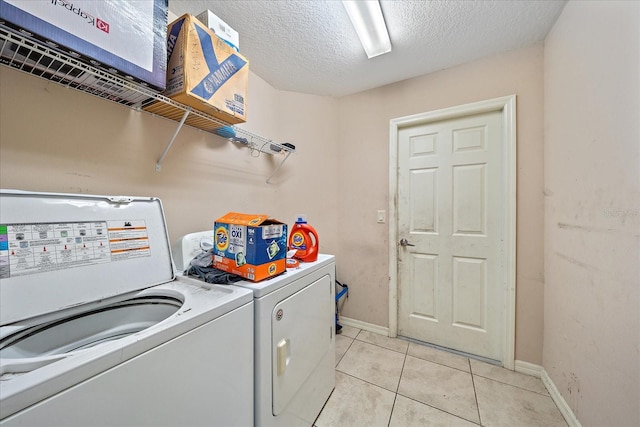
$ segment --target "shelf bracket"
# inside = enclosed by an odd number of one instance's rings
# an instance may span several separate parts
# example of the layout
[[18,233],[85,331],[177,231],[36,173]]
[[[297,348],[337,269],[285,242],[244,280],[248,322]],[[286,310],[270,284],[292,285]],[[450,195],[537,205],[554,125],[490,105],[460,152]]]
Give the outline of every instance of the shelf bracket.
[[287,151],[285,156],[283,159],[269,177],[266,181],[267,184],[270,184],[270,181],[273,177],[279,170],[284,163],[286,161],[293,151]]
[[177,136],[185,122],[188,116],[191,111],[191,107],[186,107],[185,112],[176,129],[171,139],[168,143],[157,162],[155,167],[157,172],[161,172],[161,164],[175,140]]

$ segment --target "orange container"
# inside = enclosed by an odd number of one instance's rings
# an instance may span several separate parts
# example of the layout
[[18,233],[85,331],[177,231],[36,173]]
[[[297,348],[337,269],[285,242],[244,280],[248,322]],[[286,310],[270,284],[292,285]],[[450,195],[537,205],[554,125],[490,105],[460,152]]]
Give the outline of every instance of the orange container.
[[319,249],[319,239],[316,230],[306,222],[306,218],[300,214],[290,232],[288,245],[290,250],[296,249],[297,251],[293,257],[296,258],[303,262],[313,262],[317,260]]

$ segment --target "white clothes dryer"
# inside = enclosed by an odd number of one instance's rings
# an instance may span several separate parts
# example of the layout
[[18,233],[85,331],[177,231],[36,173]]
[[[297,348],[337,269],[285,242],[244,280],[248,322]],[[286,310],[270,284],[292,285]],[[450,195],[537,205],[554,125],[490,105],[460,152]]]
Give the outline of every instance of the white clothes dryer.
[[253,300],[251,291],[237,287],[210,285],[184,277],[175,278],[162,207],[160,199],[41,193],[0,190],[0,425],[101,426],[251,425],[253,420]]
[[[252,291],[254,299],[255,381],[255,426],[312,426],[335,386],[335,259],[333,255],[320,254],[317,261],[312,263],[300,263],[300,267],[293,269],[273,278],[258,282],[243,281],[235,282],[233,286],[238,286]],[[207,239],[213,239],[213,231],[191,233],[180,240],[180,247],[174,252],[183,254],[183,260],[196,255],[201,249],[212,248]],[[187,261],[177,265],[184,270],[189,265]]]

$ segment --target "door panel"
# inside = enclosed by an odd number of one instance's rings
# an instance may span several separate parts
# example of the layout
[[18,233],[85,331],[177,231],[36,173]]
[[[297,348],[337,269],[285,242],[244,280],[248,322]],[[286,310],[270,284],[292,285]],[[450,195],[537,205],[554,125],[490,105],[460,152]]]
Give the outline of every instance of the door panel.
[[457,257],[453,257],[453,325],[458,326],[475,328],[483,331],[486,323],[485,315],[486,305],[486,259],[480,259]]
[[478,165],[462,165],[453,167],[453,234],[485,234],[486,226],[486,191],[485,176],[486,164]]
[[431,169],[423,169],[412,171],[411,178],[411,199],[412,205],[410,210],[411,214],[411,232],[437,232],[437,169],[433,168]]
[[321,362],[325,355],[331,348],[333,313],[332,307],[331,278],[328,274],[275,305],[271,318],[272,340],[272,363],[273,415],[277,416],[284,410],[300,388]]
[[412,313],[425,318],[437,321],[437,307],[435,303],[437,295],[437,290],[438,258],[432,255],[418,254],[412,254],[413,271],[411,283],[412,285]]
[[502,141],[501,111],[497,111],[398,129],[398,236],[414,246],[400,246],[398,256],[398,333],[408,337],[500,361],[502,353],[504,287],[502,283],[501,230],[503,195],[501,147]]

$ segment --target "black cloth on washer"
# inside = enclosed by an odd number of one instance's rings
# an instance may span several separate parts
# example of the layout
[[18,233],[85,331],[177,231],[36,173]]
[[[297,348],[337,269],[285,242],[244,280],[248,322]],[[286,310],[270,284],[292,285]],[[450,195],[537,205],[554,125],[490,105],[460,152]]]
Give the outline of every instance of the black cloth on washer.
[[240,276],[226,272],[212,267],[212,258],[213,254],[211,250],[207,251],[204,251],[197,255],[190,263],[188,268],[183,272],[187,276],[195,276],[208,283],[217,284],[232,284],[244,279]]

